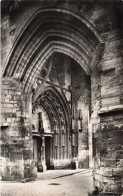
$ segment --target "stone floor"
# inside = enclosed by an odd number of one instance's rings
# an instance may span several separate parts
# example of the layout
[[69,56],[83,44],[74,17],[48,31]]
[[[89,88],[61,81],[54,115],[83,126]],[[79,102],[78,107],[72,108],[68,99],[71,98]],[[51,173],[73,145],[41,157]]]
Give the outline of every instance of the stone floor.
[[11,182],[1,182],[1,194],[0,196],[88,196],[87,192],[93,189],[92,171],[88,170],[82,169],[84,170],[50,170],[43,173],[38,173],[38,177],[36,181],[23,183]]

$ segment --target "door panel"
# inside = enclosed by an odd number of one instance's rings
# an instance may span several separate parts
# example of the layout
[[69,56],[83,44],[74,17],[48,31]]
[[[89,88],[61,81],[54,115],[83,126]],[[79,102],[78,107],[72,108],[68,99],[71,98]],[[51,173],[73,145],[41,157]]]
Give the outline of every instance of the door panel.
[[46,163],[47,169],[50,169],[50,148],[51,144],[50,146],[51,142],[51,138],[49,137],[45,137],[45,153]]

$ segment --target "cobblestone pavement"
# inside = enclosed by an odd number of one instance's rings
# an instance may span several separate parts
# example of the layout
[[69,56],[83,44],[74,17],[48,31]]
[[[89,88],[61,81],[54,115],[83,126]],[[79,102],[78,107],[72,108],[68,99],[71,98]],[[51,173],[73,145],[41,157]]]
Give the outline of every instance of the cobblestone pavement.
[[36,181],[24,183],[10,182],[1,182],[1,194],[0,196],[88,196],[87,192],[93,189],[93,187],[92,172],[88,170],[58,170],[54,171],[47,171],[43,173],[38,174],[38,178]]

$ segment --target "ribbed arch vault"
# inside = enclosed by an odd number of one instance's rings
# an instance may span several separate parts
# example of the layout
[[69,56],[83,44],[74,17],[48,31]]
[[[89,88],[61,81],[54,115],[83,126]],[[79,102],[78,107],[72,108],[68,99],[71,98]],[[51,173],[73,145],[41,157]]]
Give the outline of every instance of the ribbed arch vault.
[[75,13],[68,10],[53,8],[49,8],[47,9],[39,10],[34,14],[17,39],[12,49],[6,64],[3,71],[3,76],[11,77],[16,78],[21,82],[23,86],[25,91],[28,92],[31,88],[39,74],[42,68],[42,66],[51,55],[55,52],[60,52],[66,54],[71,57],[81,65],[85,72],[89,75],[91,70],[92,64],[96,63],[93,58],[95,58],[95,54],[97,50],[100,50],[100,45],[102,41],[99,35],[91,23],[90,23],[84,18]]

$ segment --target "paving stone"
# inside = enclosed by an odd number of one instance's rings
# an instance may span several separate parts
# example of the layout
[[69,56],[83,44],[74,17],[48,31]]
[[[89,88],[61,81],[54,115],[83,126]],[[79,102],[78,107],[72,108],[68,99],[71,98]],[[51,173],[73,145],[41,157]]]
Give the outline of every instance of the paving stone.
[[86,196],[88,195],[88,191],[90,191],[93,189],[93,185],[92,172],[89,170],[84,169],[82,170],[73,170],[75,171],[69,170],[50,170],[43,173],[38,173],[38,177],[36,181],[28,182],[24,183],[10,182],[2,182],[1,185],[1,196]]

